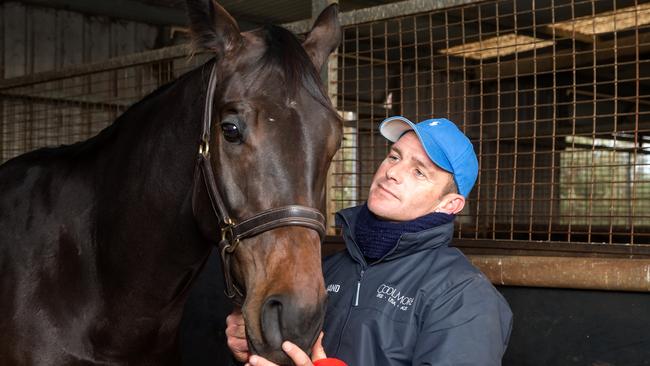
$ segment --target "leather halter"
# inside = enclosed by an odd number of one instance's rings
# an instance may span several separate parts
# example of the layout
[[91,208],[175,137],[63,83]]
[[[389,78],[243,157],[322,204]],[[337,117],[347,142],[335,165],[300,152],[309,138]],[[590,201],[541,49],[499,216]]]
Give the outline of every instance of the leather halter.
[[212,211],[218,222],[218,227],[209,235],[218,238],[218,246],[221,256],[226,287],[225,295],[238,305],[242,305],[245,295],[243,291],[237,287],[233,280],[231,271],[230,258],[237,248],[241,240],[255,236],[266,231],[285,226],[299,226],[309,228],[317,231],[322,241],[325,235],[326,229],[325,218],[319,210],[309,207],[298,205],[292,205],[264,210],[238,223],[229,215],[217,185],[210,161],[209,143],[214,94],[216,87],[216,62],[212,67],[206,94],[201,138],[195,171],[192,205],[196,205],[199,180],[202,180],[209,197]]

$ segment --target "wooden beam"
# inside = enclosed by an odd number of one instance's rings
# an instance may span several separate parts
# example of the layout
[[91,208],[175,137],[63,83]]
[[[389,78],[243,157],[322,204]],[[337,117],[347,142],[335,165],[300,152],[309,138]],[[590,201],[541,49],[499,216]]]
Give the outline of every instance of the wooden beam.
[[476,65],[473,69],[478,77],[500,79],[553,71],[560,72],[583,67],[595,66],[594,61],[596,65],[606,63],[616,57],[623,57],[634,56],[638,49],[639,55],[650,53],[650,33],[645,33],[638,36],[632,36],[614,41],[597,41],[592,48],[583,50],[575,50],[568,48],[556,49],[556,53],[539,52],[536,59],[529,57],[495,63],[493,62],[488,63],[484,61],[483,65]]
[[593,258],[575,257],[549,257],[527,256],[491,255],[468,255],[469,260],[477,267],[496,285],[560,288],[624,291],[650,292],[650,259]]
[[104,16],[121,19],[157,25],[187,25],[187,17],[185,11],[181,9],[159,6],[150,5],[139,1],[131,0],[94,1],[82,0],[21,0],[23,3],[33,5],[52,8],[64,9],[90,15]]

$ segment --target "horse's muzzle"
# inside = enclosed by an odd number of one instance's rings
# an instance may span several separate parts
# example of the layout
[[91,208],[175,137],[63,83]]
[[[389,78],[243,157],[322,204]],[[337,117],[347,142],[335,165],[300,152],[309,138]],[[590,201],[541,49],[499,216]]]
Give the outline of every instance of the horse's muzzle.
[[252,340],[254,350],[264,357],[280,365],[293,365],[291,361],[280,347],[284,341],[289,341],[295,344],[309,354],[314,343],[320,333],[323,323],[325,308],[325,303],[314,304],[310,306],[301,306],[289,296],[281,295],[274,295],[267,298],[262,307],[260,316],[261,322],[262,343]]

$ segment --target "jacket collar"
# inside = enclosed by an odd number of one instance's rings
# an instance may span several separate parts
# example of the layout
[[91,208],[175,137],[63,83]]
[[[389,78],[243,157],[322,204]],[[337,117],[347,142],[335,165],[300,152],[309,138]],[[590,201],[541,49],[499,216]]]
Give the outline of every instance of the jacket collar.
[[[414,233],[406,233],[401,236],[396,246],[383,257],[370,264],[397,258],[411,254],[422,250],[435,248],[448,245],[453,235],[454,226],[453,222]],[[366,265],[365,259],[360,249],[356,243],[354,230],[357,219],[362,206],[356,206],[339,211],[336,216],[336,225],[342,228],[343,236],[348,251],[353,258],[360,263]]]

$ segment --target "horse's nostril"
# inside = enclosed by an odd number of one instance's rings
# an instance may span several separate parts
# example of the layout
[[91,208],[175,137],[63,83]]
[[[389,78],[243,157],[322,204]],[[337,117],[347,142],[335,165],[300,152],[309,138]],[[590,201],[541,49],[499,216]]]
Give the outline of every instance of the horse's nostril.
[[276,294],[267,298],[261,309],[261,328],[263,340],[266,344],[265,346],[281,353],[281,346],[282,342],[287,340],[292,342],[304,350],[310,349],[320,330],[324,314],[323,307],[319,305],[306,305],[289,296]]
[[272,296],[267,299],[263,306],[261,320],[263,337],[265,338],[266,343],[275,348],[280,348],[283,340],[282,327],[282,312],[283,306],[282,302],[278,297]]

